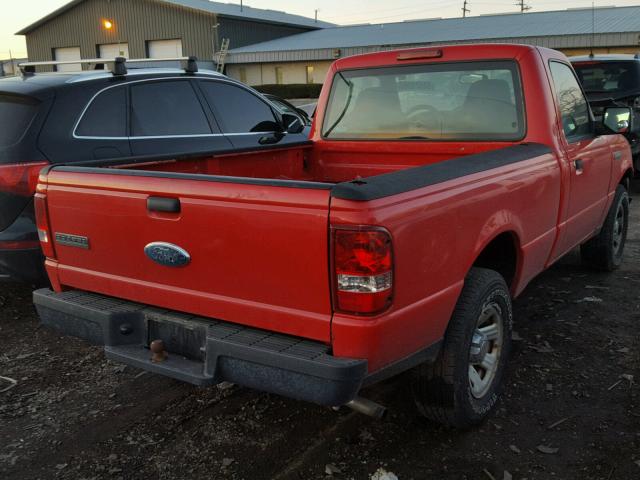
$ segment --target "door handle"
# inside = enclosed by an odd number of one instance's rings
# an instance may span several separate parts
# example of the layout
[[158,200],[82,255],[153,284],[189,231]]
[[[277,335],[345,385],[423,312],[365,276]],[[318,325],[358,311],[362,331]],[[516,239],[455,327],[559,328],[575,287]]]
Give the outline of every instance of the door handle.
[[576,159],[574,162],[574,164],[576,171],[578,174],[582,173],[582,172],[584,168],[584,163],[582,159]]
[[180,200],[175,198],[157,197],[149,197],[147,200],[147,210],[151,212],[179,213],[181,212],[181,207]]

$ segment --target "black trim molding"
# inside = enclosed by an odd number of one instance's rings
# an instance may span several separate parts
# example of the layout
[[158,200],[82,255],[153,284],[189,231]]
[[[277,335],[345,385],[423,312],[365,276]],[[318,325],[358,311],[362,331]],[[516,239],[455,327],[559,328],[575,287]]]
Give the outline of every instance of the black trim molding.
[[545,145],[536,143],[524,143],[482,153],[454,158],[446,161],[370,177],[355,181],[341,183],[334,186],[331,192],[332,197],[341,199],[357,201],[368,201],[402,193],[454,179],[524,161],[552,152],[551,148]]
[[154,178],[164,178],[178,180],[190,180],[214,182],[268,186],[274,186],[294,188],[330,190],[334,184],[317,182],[289,180],[272,179],[241,177],[221,176],[202,174],[190,174],[174,172],[149,171],[141,170],[85,167],[59,166],[48,169],[64,172],[115,175]]

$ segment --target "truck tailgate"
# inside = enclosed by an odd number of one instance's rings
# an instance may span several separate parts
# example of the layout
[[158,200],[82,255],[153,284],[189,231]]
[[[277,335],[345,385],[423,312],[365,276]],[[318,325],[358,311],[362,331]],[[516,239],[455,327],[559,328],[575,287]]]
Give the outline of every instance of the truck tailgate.
[[[328,256],[328,217],[330,185],[307,182],[291,182],[213,177],[209,176],[98,169],[65,168],[52,169],[46,178],[46,201],[51,235],[54,239],[55,257],[46,261],[55,288],[73,287],[156,306],[322,341],[330,342],[331,305]],[[146,247],[155,242],[162,242],[182,249],[191,258],[184,266],[169,265],[171,258],[154,255]],[[172,212],[178,204],[180,212]]]

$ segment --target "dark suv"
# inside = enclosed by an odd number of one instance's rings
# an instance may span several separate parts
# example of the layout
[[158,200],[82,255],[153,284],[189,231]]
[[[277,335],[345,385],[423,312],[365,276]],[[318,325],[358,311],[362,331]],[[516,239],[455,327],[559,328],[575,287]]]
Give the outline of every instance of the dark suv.
[[636,55],[614,54],[603,54],[571,57],[570,60],[582,84],[595,116],[601,116],[604,108],[611,106],[620,106],[631,107],[633,112],[629,130],[625,135],[631,146],[636,174],[640,171],[640,57]]
[[40,284],[46,280],[34,218],[33,197],[40,169],[49,164],[85,162],[97,164],[104,160],[143,161],[146,156],[164,156],[169,159],[242,150],[248,152],[280,147],[307,141],[308,130],[301,125],[299,129],[283,127],[291,121],[257,92],[216,72],[191,73],[182,69],[148,68],[117,74],[99,70],[80,73],[30,73],[23,76],[0,80],[0,279],[16,279]]

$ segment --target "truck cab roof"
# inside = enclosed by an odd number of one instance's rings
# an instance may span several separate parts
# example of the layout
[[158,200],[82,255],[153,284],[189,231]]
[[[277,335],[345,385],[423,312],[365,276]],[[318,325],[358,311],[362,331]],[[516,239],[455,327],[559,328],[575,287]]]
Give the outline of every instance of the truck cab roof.
[[334,70],[357,68],[378,67],[390,64],[394,65],[403,64],[420,63],[430,59],[442,61],[449,59],[453,61],[475,59],[516,59],[530,52],[539,51],[544,51],[553,56],[560,55],[558,51],[529,45],[503,44],[497,43],[495,44],[486,44],[436,45],[406,49],[377,52],[348,57],[337,60],[334,64]]

